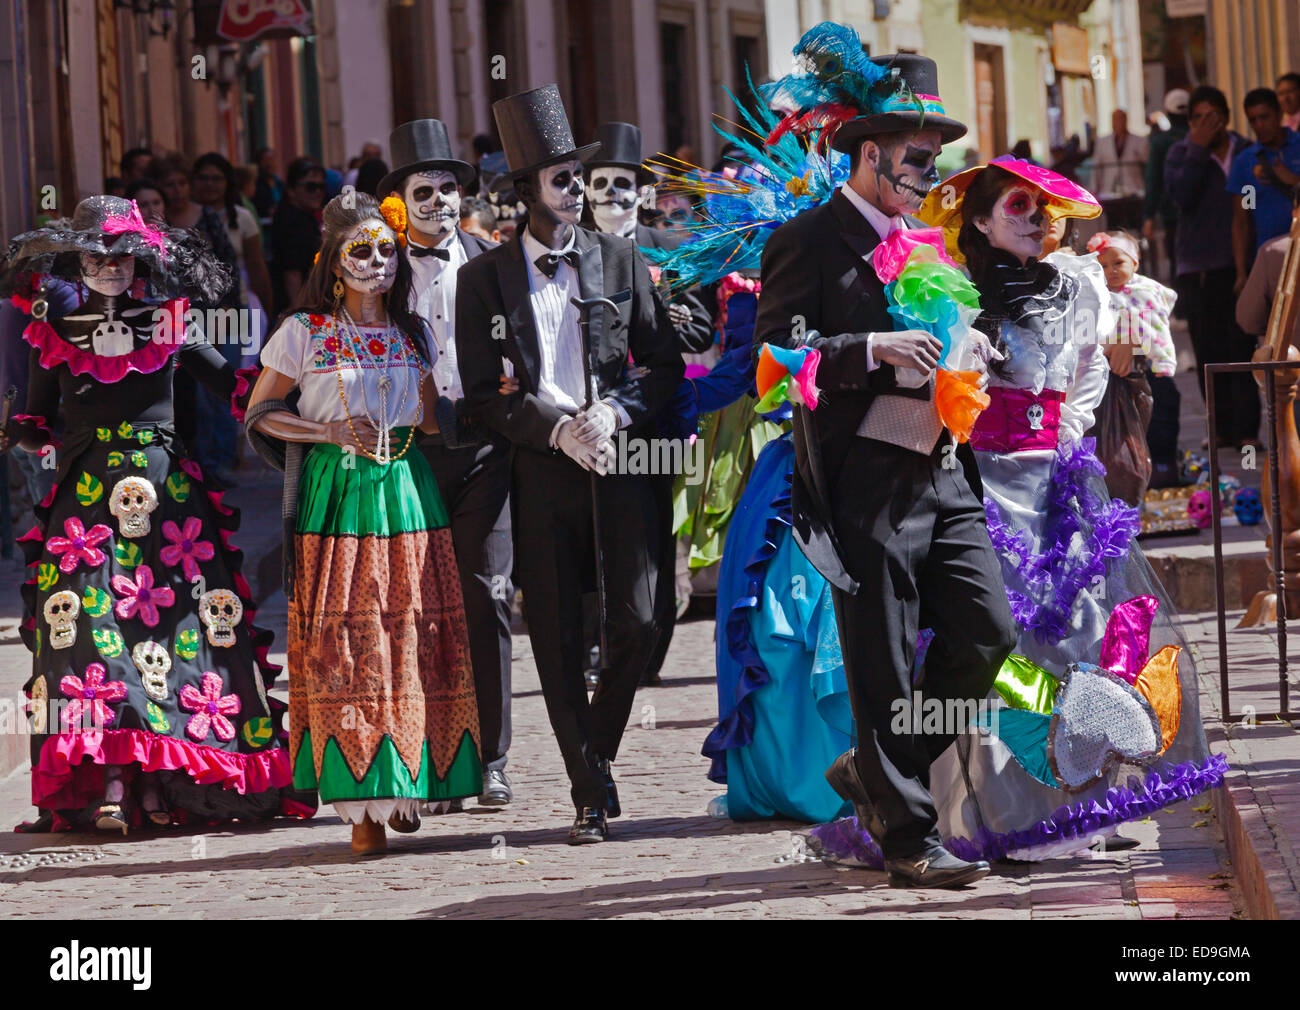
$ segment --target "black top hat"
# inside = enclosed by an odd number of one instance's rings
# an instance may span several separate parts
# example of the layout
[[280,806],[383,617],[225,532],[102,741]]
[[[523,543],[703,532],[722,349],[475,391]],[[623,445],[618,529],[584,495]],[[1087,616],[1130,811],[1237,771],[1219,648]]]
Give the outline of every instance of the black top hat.
[[394,168],[381,181],[376,191],[381,199],[397,189],[405,177],[416,171],[441,170],[451,172],[462,187],[472,182],[476,174],[474,166],[453,157],[446,126],[438,119],[420,119],[401,124],[390,133],[390,151]]
[[493,104],[493,112],[511,175],[516,177],[557,162],[572,160],[584,161],[601,147],[600,143],[592,143],[579,148],[575,146],[571,129],[557,86],[551,84],[502,99]]
[[637,169],[642,168],[642,131],[635,125],[623,122],[608,122],[596,127],[595,141],[600,144],[600,153],[587,161],[587,168],[593,168],[604,166],[622,166]]
[[[889,69],[892,73],[878,84],[881,97],[871,111],[844,123],[835,134],[832,146],[839,151],[848,153],[855,143],[870,135],[921,129],[939,130],[944,144],[966,135],[967,126],[947,116],[939,96],[937,78],[937,65],[933,59],[916,54],[900,53],[873,57],[871,62]],[[910,90],[910,95],[898,93],[897,83],[901,80]]]

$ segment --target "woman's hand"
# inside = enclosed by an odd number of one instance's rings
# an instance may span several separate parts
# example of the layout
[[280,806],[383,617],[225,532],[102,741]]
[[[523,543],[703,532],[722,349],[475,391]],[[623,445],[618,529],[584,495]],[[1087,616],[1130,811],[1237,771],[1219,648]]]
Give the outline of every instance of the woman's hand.
[[365,417],[355,418],[324,423],[324,440],[340,446],[346,451],[359,452],[363,450],[374,453],[379,439],[379,431]]

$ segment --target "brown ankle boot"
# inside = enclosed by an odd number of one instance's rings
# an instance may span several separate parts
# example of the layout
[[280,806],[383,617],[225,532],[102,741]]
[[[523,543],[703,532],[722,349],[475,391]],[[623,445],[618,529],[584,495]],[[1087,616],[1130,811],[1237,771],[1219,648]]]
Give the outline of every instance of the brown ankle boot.
[[387,842],[385,829],[382,823],[367,819],[359,823],[353,825],[351,846],[353,853],[359,856],[378,856],[384,854],[387,849]]

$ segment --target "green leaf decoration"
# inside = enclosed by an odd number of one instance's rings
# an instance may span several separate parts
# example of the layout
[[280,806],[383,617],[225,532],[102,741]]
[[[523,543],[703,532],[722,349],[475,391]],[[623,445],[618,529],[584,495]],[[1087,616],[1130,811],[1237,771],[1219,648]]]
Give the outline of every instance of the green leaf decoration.
[[82,506],[87,507],[91,506],[98,502],[103,496],[103,485],[100,480],[84,470],[76,485],[75,491],[77,499]]
[[255,717],[250,719],[244,724],[241,733],[246,743],[253,748],[261,748],[271,741],[272,735],[272,725],[269,717]]
[[41,652],[43,642],[42,629],[38,627],[35,631],[35,646],[34,655],[39,656]]
[[166,479],[165,486],[168,493],[177,503],[185,503],[191,495],[191,485],[187,475],[180,471],[173,473]]
[[142,451],[136,450],[131,453],[131,462],[133,466],[142,469],[147,467],[148,461],[148,456]]
[[139,443],[143,445],[151,444],[154,440],[155,436],[153,432],[146,430],[143,430],[136,432],[136,438]]
[[170,724],[166,715],[158,705],[153,702],[148,702],[146,706],[146,715],[151,728],[160,733],[168,733],[170,730]]
[[115,468],[122,465],[125,458],[122,452],[118,451],[111,451],[106,458],[106,465],[111,468]]
[[115,544],[114,551],[115,557],[120,567],[133,569],[139,566],[143,559],[142,550],[133,542],[126,539],[118,539]]
[[112,600],[106,591],[92,586],[86,588],[83,594],[82,601],[83,610],[91,617],[101,617],[108,613],[112,605]]
[[123,422],[117,429],[116,434],[123,439],[128,439],[132,437],[133,433],[133,429],[129,422]]
[[177,634],[175,641],[175,654],[185,660],[193,660],[197,654],[199,642],[198,632],[194,629],[185,629]]
[[124,647],[124,641],[120,633],[111,628],[97,628],[92,631],[92,637],[97,649],[104,658],[114,658],[122,654]]
[[60,573],[57,566],[52,563],[44,562],[39,565],[37,577],[37,585],[40,590],[47,593],[58,581]]
[[109,428],[103,427],[96,427],[96,438],[102,442],[109,442],[112,437],[112,432]]

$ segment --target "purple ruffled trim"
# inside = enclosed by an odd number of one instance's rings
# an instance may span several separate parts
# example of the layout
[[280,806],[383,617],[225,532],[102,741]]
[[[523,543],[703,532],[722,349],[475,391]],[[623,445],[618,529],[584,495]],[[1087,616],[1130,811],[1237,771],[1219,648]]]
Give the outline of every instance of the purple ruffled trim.
[[[1101,803],[1094,801],[1059,807],[1051,816],[1022,831],[1003,833],[981,831],[973,838],[949,838],[944,846],[962,860],[1000,860],[1012,852],[1052,845],[1073,838],[1088,839],[1098,831],[1147,816],[1175,802],[1185,800],[1221,785],[1229,766],[1223,754],[1210,754],[1202,765],[1191,760],[1160,771],[1150,771],[1143,781],[1132,775],[1126,786],[1110,787]],[[811,837],[815,850],[835,861],[851,862],[879,869],[883,867],[881,851],[869,834],[860,828],[855,817],[846,817],[812,828]]]
[[[1039,643],[1054,644],[1069,634],[1069,621],[1075,598],[1099,577],[1105,577],[1109,561],[1125,556],[1140,528],[1139,512],[1119,499],[1104,500],[1089,487],[1090,477],[1104,478],[1105,469],[1094,453],[1096,439],[1083,439],[1076,443],[1058,446],[1056,464],[1051,480],[1044,540],[1048,550],[1036,554],[1031,550],[1028,530],[1016,530],[1002,519],[997,503],[985,497],[988,531],[995,550],[1001,555],[1011,554],[1018,559],[1013,566],[1032,591],[1029,595],[1007,588],[1007,597],[1017,624],[1033,632]],[[1078,533],[1084,542],[1080,554],[1071,558],[1071,543]]]
[[762,586],[766,568],[778,549],[782,532],[792,526],[791,473],[784,475],[784,487],[769,504],[771,514],[765,522],[763,540],[744,569],[747,580],[744,594],[732,605],[724,624],[728,653],[742,668],[735,692],[736,704],[728,715],[720,720],[705,740],[701,753],[712,760],[707,778],[716,783],[725,784],[727,779],[727,750],[745,746],[752,742],[754,719],[750,694],[770,683],[771,677],[751,637],[749,611],[759,608],[762,598]]

